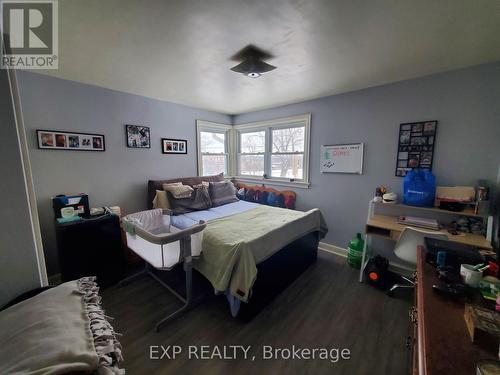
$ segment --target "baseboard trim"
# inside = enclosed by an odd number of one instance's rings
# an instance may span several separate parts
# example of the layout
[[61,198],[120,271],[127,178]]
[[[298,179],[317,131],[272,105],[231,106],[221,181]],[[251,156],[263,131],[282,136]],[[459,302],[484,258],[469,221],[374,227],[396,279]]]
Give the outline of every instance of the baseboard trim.
[[341,257],[346,258],[347,258],[347,249],[324,242],[319,242],[318,248],[319,250],[334,254]]
[[[331,244],[324,242],[319,242],[318,249],[319,250],[333,254],[340,257],[347,258],[347,249]],[[394,262],[389,262],[389,270],[393,271],[393,272],[407,276],[411,276],[414,270],[409,267],[405,265]]]

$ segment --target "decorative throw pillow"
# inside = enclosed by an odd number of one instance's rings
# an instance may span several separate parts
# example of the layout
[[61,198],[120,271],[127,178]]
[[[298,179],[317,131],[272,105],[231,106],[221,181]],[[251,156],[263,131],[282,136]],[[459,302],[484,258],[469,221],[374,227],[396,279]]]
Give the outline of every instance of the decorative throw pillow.
[[262,193],[261,197],[259,201],[259,203],[264,204],[264,205],[267,204],[268,197],[269,193],[268,191],[262,191]]
[[193,188],[192,187],[188,185],[184,185],[181,183],[177,184],[163,184],[162,186],[164,190],[170,193],[175,198],[190,198],[193,192]]
[[156,190],[156,194],[154,199],[153,200],[153,208],[171,209],[171,207],[167,194],[168,193],[164,190]]
[[209,188],[210,198],[214,207],[238,201],[235,192],[235,187],[231,181],[223,181],[221,182],[211,182]]
[[290,194],[285,197],[285,204],[286,208],[290,209],[294,209],[295,207],[295,197],[292,195]]
[[198,188],[196,187],[204,186],[208,189],[209,188],[209,184],[211,184],[207,181],[202,181],[201,183],[196,185],[192,185],[193,188]]
[[254,200],[255,191],[252,189],[247,189],[245,193],[245,200],[251,202],[255,201]]
[[244,188],[240,188],[237,192],[236,197],[237,195],[237,198],[241,200],[245,200],[245,190]]
[[174,197],[170,191],[167,191],[168,198],[174,215],[186,213],[199,210],[204,210],[212,207],[212,203],[210,197],[207,187],[202,185],[192,190],[193,190],[191,196],[186,198],[178,198]]
[[283,208],[287,207],[285,205],[285,198],[283,194],[280,194],[276,197],[275,206]]
[[260,190],[256,190],[255,193],[254,198],[254,202],[259,203],[261,203],[262,193],[262,191]]
[[174,182],[172,183],[164,183],[162,186],[164,190],[166,186],[180,186],[184,184],[181,182]]
[[162,185],[162,186],[164,190],[156,190],[156,194],[154,199],[153,200],[153,208],[171,209],[171,206],[167,195],[165,190],[165,186],[178,186],[182,185],[182,182],[177,182],[173,183],[167,183]]
[[276,198],[277,198],[275,193],[274,192],[270,192],[267,199],[267,205],[274,206],[276,202]]

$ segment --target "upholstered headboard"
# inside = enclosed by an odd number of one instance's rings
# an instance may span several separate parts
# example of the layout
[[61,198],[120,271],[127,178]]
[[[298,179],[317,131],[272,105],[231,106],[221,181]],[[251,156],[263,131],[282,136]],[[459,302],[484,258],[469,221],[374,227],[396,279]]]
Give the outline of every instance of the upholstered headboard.
[[225,180],[222,173],[218,175],[208,176],[199,176],[179,178],[174,179],[162,180],[149,180],[148,183],[147,208],[152,210],[153,204],[152,202],[156,194],[156,190],[163,190],[162,184],[169,183],[181,182],[186,185],[194,185],[199,184],[203,181],[212,182],[219,182]]

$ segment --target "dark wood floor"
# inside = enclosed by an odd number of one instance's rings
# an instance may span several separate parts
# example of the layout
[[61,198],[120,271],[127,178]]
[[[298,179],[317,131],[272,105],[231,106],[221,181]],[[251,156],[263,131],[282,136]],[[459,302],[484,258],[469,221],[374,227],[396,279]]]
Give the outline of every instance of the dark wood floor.
[[[165,326],[158,334],[154,332],[154,323],[179,306],[179,302],[152,279],[144,277],[122,288],[113,288],[103,291],[103,303],[107,314],[115,318],[114,325],[117,332],[123,333],[121,340],[124,350],[127,375],[144,374],[174,374],[185,373],[208,374],[366,374],[406,374],[409,370],[409,354],[404,344],[408,331],[408,311],[411,299],[408,292],[403,292],[407,297],[392,298],[368,285],[356,282],[358,273],[345,264],[345,259],[320,251],[318,261],[252,320],[246,324],[231,318],[226,301],[223,297],[210,298],[190,312]],[[335,363],[325,360],[261,360],[262,344],[280,348],[289,348],[294,345],[304,348],[349,348],[352,359]],[[251,345],[255,360],[187,360],[188,345]],[[174,360],[149,360],[150,345],[181,345],[184,349],[183,355]]]

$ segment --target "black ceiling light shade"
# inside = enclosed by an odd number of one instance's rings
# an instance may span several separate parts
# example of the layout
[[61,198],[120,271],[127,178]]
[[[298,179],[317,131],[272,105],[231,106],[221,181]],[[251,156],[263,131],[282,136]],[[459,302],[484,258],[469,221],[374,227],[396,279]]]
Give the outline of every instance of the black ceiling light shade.
[[269,59],[273,57],[272,55],[252,45],[248,45],[233,56],[230,60],[241,61],[240,63],[235,66],[231,68],[232,71],[243,74],[251,78],[257,78],[262,74],[276,69],[276,67],[263,61],[265,59]]

